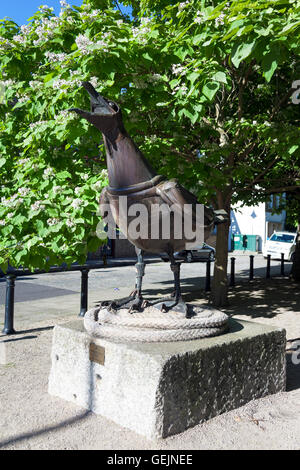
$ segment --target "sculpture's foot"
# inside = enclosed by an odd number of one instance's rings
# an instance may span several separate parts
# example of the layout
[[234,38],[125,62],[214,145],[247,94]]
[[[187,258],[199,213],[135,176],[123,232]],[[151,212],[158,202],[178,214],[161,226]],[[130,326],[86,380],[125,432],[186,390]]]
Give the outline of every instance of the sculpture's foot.
[[172,302],[174,305],[175,299],[175,292],[174,292],[170,295],[165,297],[161,297],[154,300],[149,301],[150,305],[155,307],[156,309],[158,304],[160,305],[164,303]]
[[101,303],[97,305],[101,308],[106,308],[109,312],[114,312],[121,309],[127,309],[131,312],[137,311],[141,311],[149,304],[142,298],[135,289],[129,296],[124,298],[99,302]]
[[189,317],[189,309],[188,304],[185,303],[181,297],[177,301],[173,299],[174,300],[161,301],[152,306],[164,312],[175,311],[183,314],[187,317]]

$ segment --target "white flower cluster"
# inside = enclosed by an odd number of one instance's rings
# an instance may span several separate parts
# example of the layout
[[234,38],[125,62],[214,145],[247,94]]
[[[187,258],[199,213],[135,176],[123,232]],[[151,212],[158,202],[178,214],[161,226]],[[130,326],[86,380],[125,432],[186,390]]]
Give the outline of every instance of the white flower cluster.
[[103,169],[100,174],[101,177],[104,178],[108,177],[108,170],[107,169]]
[[101,10],[100,10],[95,9],[90,12],[86,12],[84,11],[79,14],[81,15],[79,15],[83,22],[91,23],[98,20],[96,19],[99,19],[99,15],[103,16]]
[[86,36],[81,34],[81,35],[78,36],[75,41],[78,48],[82,53],[84,55],[88,55],[90,52],[88,48],[89,47],[93,45],[93,42],[89,40]]
[[38,36],[38,39],[33,41],[34,46],[38,46],[48,39],[52,38],[54,34],[53,30],[58,27],[61,23],[61,19],[58,17],[51,17],[50,19],[46,18],[42,18],[41,23],[40,25],[36,27],[35,32]]
[[13,86],[17,83],[14,80],[10,79],[2,81],[1,80],[1,84],[5,87],[8,87]]
[[196,18],[195,16],[194,23],[200,24],[201,23],[203,19],[204,13],[200,11],[197,11]]
[[47,221],[48,225],[51,226],[57,225],[60,221],[60,219],[56,218],[49,218]]
[[92,77],[91,77],[89,81],[90,81],[90,82],[93,86],[94,88],[98,88],[100,86],[99,83],[98,78],[94,76]]
[[136,38],[143,44],[145,44],[147,41],[146,35],[152,30],[147,26],[150,22],[151,20],[148,18],[142,18],[141,21],[141,25],[138,27],[133,27],[131,31],[134,39]]
[[71,205],[71,207],[74,207],[72,208],[78,209],[83,203],[83,201],[81,199],[77,198],[78,199],[74,199]]
[[189,1],[184,2],[180,3],[179,2],[178,9],[180,11],[182,11],[185,7],[189,5]]
[[64,53],[56,53],[48,51],[45,54],[45,55],[49,62],[61,62],[65,61],[68,56],[68,54]]
[[83,55],[87,55],[91,53],[91,51],[88,47],[94,46],[94,48],[101,48],[104,52],[108,52],[108,51],[107,47],[106,49],[107,43],[105,40],[109,35],[111,33],[105,32],[107,33],[104,33],[101,40],[94,42],[91,41],[87,36],[83,35],[79,35],[76,39],[75,41],[78,48],[81,52]]
[[159,74],[154,74],[147,77],[147,81],[150,83],[155,83],[161,80],[162,80],[162,76]]
[[14,41],[21,44],[25,44],[27,39],[27,37],[32,30],[32,25],[30,24],[28,25],[23,25],[20,27],[21,31],[20,30],[21,34],[16,34],[18,35],[13,36],[13,41]]
[[187,94],[188,90],[187,86],[185,85],[180,85],[176,86],[173,90],[171,94],[174,95],[178,93],[180,90],[182,95],[183,95]]
[[27,24],[29,25],[21,25],[20,30],[21,28],[21,32],[25,35],[29,34],[31,32],[32,28],[31,24]]
[[70,120],[79,119],[79,117],[76,113],[65,110],[61,110],[58,115],[55,116],[55,120],[62,121]]
[[26,42],[26,37],[22,35],[16,35],[14,36],[13,37],[13,41],[17,42],[21,44],[25,44]]
[[18,193],[22,196],[27,196],[30,192],[30,188],[26,188],[26,187],[24,188],[20,188],[18,189]]
[[75,226],[75,224],[71,219],[67,219],[66,221],[66,225],[71,228],[71,227]]
[[185,75],[186,73],[185,67],[181,65],[177,64],[173,64],[172,67],[172,73],[175,75]]
[[151,18],[147,17],[143,17],[142,19],[141,17],[141,23],[142,25],[146,25],[150,23],[151,23]]
[[53,85],[52,85],[54,90],[55,89],[61,90],[61,92],[66,92],[68,91],[64,88],[61,87],[69,86],[73,83],[64,79],[56,79],[58,80],[54,80]]
[[62,9],[70,9],[71,7],[71,5],[64,0],[60,0],[60,5]]
[[29,85],[33,90],[37,90],[37,89],[42,87],[43,86],[43,82],[36,80],[31,80],[30,82],[29,80]]
[[36,211],[43,210],[45,209],[45,205],[41,204],[41,201],[36,201],[35,203],[31,205],[31,210]]
[[53,168],[49,167],[45,169],[43,173],[43,178],[46,179],[50,177],[50,176],[54,176],[54,172]]
[[47,121],[37,121],[33,123],[32,124],[31,122],[29,126],[31,130],[33,130],[37,127],[41,127],[42,125],[46,125],[47,123]]
[[149,83],[152,84],[156,83],[162,80],[164,78],[159,74],[154,74],[148,76],[143,79],[139,77],[134,78],[133,81],[133,85],[138,89],[145,89],[147,88]]
[[226,15],[223,13],[221,13],[215,20],[215,26],[218,27],[220,25],[224,25],[224,19]]
[[23,158],[25,159],[20,159],[18,163],[21,165],[25,165],[25,164],[29,163],[30,159],[28,158]]
[[20,195],[19,193],[15,193],[10,199],[7,199],[4,197],[1,198],[1,203],[4,207],[15,208],[16,208],[24,202],[24,199],[19,197]]
[[53,187],[53,190],[54,194],[57,194],[61,192],[62,191],[62,187],[58,185],[57,185]]
[[[53,85],[52,83],[53,88],[59,90],[64,93],[66,93],[68,88],[80,87],[82,83],[82,77],[78,78],[73,78],[72,80],[58,79],[54,80]],[[92,77],[94,83],[98,83],[94,80],[98,80],[94,77]],[[71,73],[70,71],[71,77],[74,76],[75,75]],[[96,84],[95,87],[99,86]]]
[[1,49],[4,50],[10,49],[15,46],[5,38],[0,36],[0,51]]
[[26,95],[22,97],[18,97],[18,102],[21,103],[27,102],[30,98]]

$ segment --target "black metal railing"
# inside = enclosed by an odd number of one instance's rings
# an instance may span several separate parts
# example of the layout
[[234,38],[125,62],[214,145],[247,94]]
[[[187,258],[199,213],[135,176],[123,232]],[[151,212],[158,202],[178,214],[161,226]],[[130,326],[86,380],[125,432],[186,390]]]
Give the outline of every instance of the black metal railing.
[[[2,332],[3,334],[8,335],[15,334],[14,323],[15,291],[15,283],[17,278],[32,275],[36,275],[53,273],[66,272],[81,271],[81,277],[80,307],[79,316],[83,317],[88,309],[88,281],[89,271],[95,269],[106,269],[106,267],[113,267],[134,266],[136,261],[132,260],[133,261],[117,261],[92,263],[83,265],[72,265],[69,267],[65,266],[55,267],[51,267],[48,271],[40,270],[31,271],[27,270],[10,268],[6,274],[0,272],[0,277],[6,277],[6,295],[5,302],[4,325]],[[148,263],[154,260],[147,260]]]
[[[91,263],[83,265],[74,264],[69,267],[65,266],[56,267],[52,267],[47,271],[38,270],[34,271],[10,268],[6,274],[0,273],[0,278],[6,277],[6,287],[5,310],[4,326],[2,333],[6,335],[15,334],[14,323],[15,286],[16,278],[25,276],[52,273],[81,271],[81,283],[79,316],[83,318],[88,308],[88,285],[89,271],[95,269],[105,269],[108,267],[116,267],[135,266],[136,260],[128,261],[109,261],[105,260],[104,262]],[[211,289],[211,260],[209,259],[206,263],[205,290],[208,293]],[[229,287],[235,287],[235,257],[230,257],[230,268]],[[254,255],[250,255],[249,280],[254,280]],[[271,256],[267,255],[266,279],[271,279]],[[284,254],[281,254],[280,275],[285,276],[284,263]],[[147,263],[157,262],[159,259],[148,259]]]
[[[235,285],[235,257],[231,257],[230,260],[230,267],[229,286],[232,287]],[[249,255],[250,262],[249,271],[249,279],[250,281],[254,279],[254,260],[255,256],[253,255]],[[271,256],[269,253],[267,256],[266,273],[265,275],[266,279],[271,279]],[[280,274],[281,276],[285,276],[285,262],[284,255],[285,254],[281,253],[280,266]]]

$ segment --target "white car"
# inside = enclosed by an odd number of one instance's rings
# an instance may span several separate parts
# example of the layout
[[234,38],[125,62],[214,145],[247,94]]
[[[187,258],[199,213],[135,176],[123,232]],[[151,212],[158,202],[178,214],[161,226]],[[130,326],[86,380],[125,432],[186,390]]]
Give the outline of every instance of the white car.
[[289,261],[293,261],[295,256],[296,242],[296,238],[297,234],[290,232],[274,232],[270,238],[265,244],[263,250],[263,255],[265,258],[270,254],[272,258],[277,259],[281,259],[281,253],[284,253],[284,259]]

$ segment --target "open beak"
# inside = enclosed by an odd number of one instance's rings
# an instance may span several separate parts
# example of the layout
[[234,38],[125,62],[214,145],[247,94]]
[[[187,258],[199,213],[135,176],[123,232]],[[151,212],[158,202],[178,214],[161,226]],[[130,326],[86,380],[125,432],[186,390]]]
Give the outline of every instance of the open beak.
[[85,119],[92,124],[99,130],[106,135],[110,135],[112,139],[112,130],[116,128],[118,125],[121,126],[121,112],[117,104],[113,102],[107,100],[101,96],[89,82],[83,82],[82,85],[88,93],[90,97],[91,108],[90,112],[77,108],[72,108],[67,111],[75,112],[81,117]]
[[87,119],[93,116],[113,116],[116,112],[112,106],[117,106],[113,103],[109,102],[98,93],[92,85],[91,83],[87,82],[82,82],[82,86],[86,89],[90,97],[91,108],[91,112],[87,112],[78,108],[71,108],[67,110],[70,111],[75,112],[82,117]]

